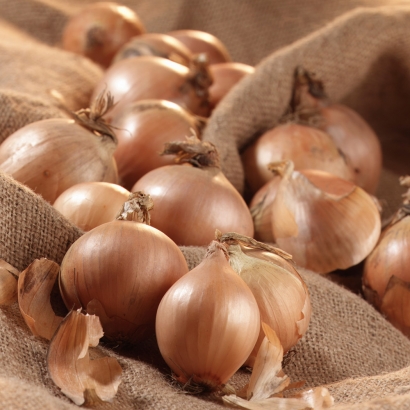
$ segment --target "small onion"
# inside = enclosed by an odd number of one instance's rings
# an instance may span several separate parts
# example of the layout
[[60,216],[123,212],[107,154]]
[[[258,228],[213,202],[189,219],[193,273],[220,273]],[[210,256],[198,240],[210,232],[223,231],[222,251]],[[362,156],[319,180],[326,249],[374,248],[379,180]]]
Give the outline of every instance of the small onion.
[[381,221],[379,210],[373,198],[362,189],[351,182],[342,179],[326,172],[314,170],[306,170],[302,173],[294,170],[292,162],[288,161],[282,172],[282,179],[272,205],[271,216],[273,237],[280,248],[291,254],[294,260],[298,265],[319,273],[328,273],[337,269],[346,269],[357,264],[366,258],[374,248],[380,235]]
[[184,30],[176,30],[168,32],[167,34],[174,37],[187,46],[193,54],[206,53],[210,64],[223,63],[232,61],[231,57],[226,47],[222,42],[222,41],[215,36],[207,32],[196,30],[182,29]]
[[86,5],[76,14],[69,19],[64,29],[62,37],[62,47],[66,50],[88,57],[95,62],[105,67],[109,66],[114,56],[123,45],[133,37],[144,33],[145,29],[137,14],[128,7],[112,2],[94,2],[96,3]]
[[49,119],[35,122],[27,125],[9,136],[0,146],[0,170],[11,175],[15,179],[31,188],[48,202],[53,203],[60,194],[73,185],[88,181],[99,181],[116,183],[118,179],[117,169],[113,154],[116,144],[114,135],[97,135],[70,119]]
[[165,99],[176,103],[195,114],[207,117],[210,113],[209,94],[208,88],[212,82],[208,69],[208,64],[204,55],[200,55],[191,61],[190,68],[161,57],[151,56],[132,57],[118,62],[110,67],[97,85],[93,93],[92,99],[107,89],[113,96],[116,102],[115,106],[104,118],[109,121],[132,103],[140,100],[151,99]]
[[[364,265],[363,278],[363,288],[366,299],[381,311],[394,326],[410,337],[410,224],[410,190],[404,196],[404,204],[396,213],[392,221],[383,230],[377,246],[367,258]],[[410,187],[410,176],[400,178],[401,184]]]
[[[172,240],[160,231],[142,222],[146,221],[147,213],[143,206],[147,203],[153,206],[142,193],[135,193],[136,214],[131,214],[141,222],[134,222],[130,220],[117,220],[103,224],[84,234],[70,247],[61,264],[60,289],[63,299],[68,309],[82,309],[89,314],[96,314],[100,319],[106,337],[112,340],[131,342],[137,342],[149,337],[154,333],[156,311],[163,296],[176,280],[189,271],[182,252]],[[128,218],[128,212],[123,212],[120,218]]]
[[164,100],[142,100],[132,104],[112,119],[111,124],[115,129],[118,143],[114,156],[117,162],[120,184],[130,190],[137,180],[150,171],[161,166],[168,165],[174,162],[172,158],[159,155],[163,148],[164,143],[179,140],[183,140],[194,131],[198,136],[204,124],[204,120],[194,116],[182,107],[172,102]]
[[134,37],[123,46],[118,52],[114,58],[112,64],[124,59],[139,56],[156,56],[170,59],[170,60],[186,66],[189,66],[192,54],[188,48],[181,42],[175,38],[169,35],[161,33],[145,33],[138,36]]
[[198,385],[211,390],[226,383],[229,379],[243,364],[252,350],[258,337],[260,326],[259,309],[250,289],[229,265],[227,253],[223,245],[215,241],[210,245],[203,261],[174,284],[167,292],[159,305],[156,320],[156,333],[159,349],[164,359],[175,374],[178,381],[184,384]]
[[84,231],[88,231],[104,223],[112,221],[116,218],[125,201],[127,201],[131,193],[126,189],[116,184],[104,182],[87,182],[74,185],[62,193],[54,202],[53,207],[61,213],[66,218],[78,227]]
[[133,185],[132,191],[143,191],[151,195],[156,205],[152,213],[152,225],[166,234],[179,245],[198,246],[209,244],[214,237],[215,229],[225,232],[234,231],[244,235],[252,237],[254,232],[251,214],[243,198],[224,175],[219,167],[219,158],[215,146],[208,142],[202,142],[194,138],[184,142],[177,142],[166,144],[164,154],[177,154],[177,161],[185,163],[161,167],[147,173]]
[[245,150],[242,155],[242,159],[246,180],[252,193],[254,193],[266,183],[273,178],[273,174],[269,171],[268,166],[271,163],[286,160],[292,160],[296,170],[311,169],[316,169],[329,172],[335,175],[348,180],[353,180],[354,174],[352,169],[334,143],[328,134],[318,129],[305,125],[290,122],[279,125],[269,130],[262,135],[249,146]]

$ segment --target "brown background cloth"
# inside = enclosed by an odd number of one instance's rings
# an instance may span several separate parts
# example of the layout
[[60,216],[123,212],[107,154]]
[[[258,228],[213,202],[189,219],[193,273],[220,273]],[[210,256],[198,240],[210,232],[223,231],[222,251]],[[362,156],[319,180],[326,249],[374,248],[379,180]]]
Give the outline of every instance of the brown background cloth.
[[[300,63],[321,76],[331,99],[346,103],[360,112],[376,130],[382,141],[385,165],[378,193],[390,213],[397,208],[402,190],[396,185],[398,175],[408,167],[408,162],[399,161],[409,149],[407,134],[410,118],[407,114],[407,101],[410,95],[410,3],[402,1],[283,1],[252,0],[246,1],[131,0],[122,2],[137,11],[149,31],[165,32],[172,29],[191,28],[206,30],[218,36],[227,46],[234,60],[257,65],[256,73],[239,83],[214,112],[206,130],[205,138],[216,143],[222,156],[222,169],[239,190],[243,190],[243,173],[238,152],[263,131],[275,125],[289,102],[294,67]],[[359,296],[319,275],[301,270],[311,293],[313,313],[308,332],[295,348],[295,355],[285,370],[294,381],[305,380],[307,387],[327,384],[340,409],[381,409],[410,408],[410,342]],[[39,119],[66,116],[50,91],[59,91],[70,109],[86,107],[93,88],[103,74],[101,69],[86,59],[58,49],[62,29],[68,17],[87,2],[82,1],[32,0],[0,1],[0,141],[22,126]],[[47,257],[59,263],[68,248],[82,233],[33,192],[4,175],[0,175],[0,257],[22,270],[35,258]],[[63,409],[76,408],[51,381],[46,368],[47,343],[31,336],[16,306],[0,309],[0,401],[2,409]],[[194,396],[183,394],[173,382],[153,339],[127,350],[104,345],[94,351],[117,357],[123,369],[123,381],[113,402],[101,405],[100,409],[171,409],[175,408],[206,409],[222,408],[217,394]],[[204,254],[204,248],[182,248],[191,269],[199,263]],[[242,386],[250,375],[241,370],[232,379],[232,385]]]

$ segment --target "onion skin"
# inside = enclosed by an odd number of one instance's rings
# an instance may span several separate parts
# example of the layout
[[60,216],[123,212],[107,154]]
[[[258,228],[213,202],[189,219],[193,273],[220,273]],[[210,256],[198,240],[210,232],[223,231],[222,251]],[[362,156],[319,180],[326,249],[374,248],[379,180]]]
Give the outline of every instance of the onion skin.
[[206,86],[203,94],[198,95],[192,84],[191,70],[185,66],[161,57],[151,56],[140,56],[122,60],[108,68],[103,77],[94,89],[91,101],[106,89],[112,94],[116,103],[115,107],[109,111],[105,117],[106,121],[110,121],[133,102],[149,99],[164,99],[178,104],[194,114],[206,117],[210,114],[210,107]]
[[210,64],[223,63],[232,61],[231,57],[225,45],[215,36],[205,31],[184,29],[185,30],[175,30],[167,33],[167,34],[176,38],[190,49],[193,54],[206,53]]
[[159,306],[156,321],[156,332],[159,349],[164,359],[175,374],[178,381],[185,384],[191,382],[213,389],[227,382],[245,361],[249,355],[258,337],[260,325],[259,312],[255,299],[247,285],[231,268],[222,249],[217,249],[211,255],[207,255],[201,263],[174,284],[165,295]]
[[15,179],[31,188],[48,202],[53,203],[60,194],[70,187],[78,183],[89,181],[99,181],[116,183],[118,179],[117,167],[113,155],[115,144],[110,137],[97,136],[71,120],[65,119],[48,119],[29,124],[9,136],[0,146],[0,170],[10,175]]
[[138,56],[148,55],[166,58],[183,65],[188,66],[192,56],[192,54],[188,48],[181,42],[175,38],[169,35],[161,33],[145,33],[138,36],[135,36],[122,47],[115,56],[112,63],[113,64],[123,59]]
[[156,311],[162,297],[175,281],[189,271],[182,253],[172,240],[156,229],[143,223],[127,221],[114,221],[99,226],[83,235],[70,247],[61,264],[60,289],[63,299],[68,309],[81,308],[88,313],[98,315],[103,327],[105,336],[112,340],[131,342],[137,342],[149,337],[154,333]]
[[239,82],[244,77],[255,72],[255,68],[249,65],[235,62],[227,62],[225,63],[211,64],[209,68],[213,79],[213,82],[209,89],[210,98],[210,102],[213,108],[219,103],[235,84]]
[[62,193],[54,202],[53,207],[71,222],[84,231],[88,231],[104,223],[115,220],[124,202],[126,202],[131,192],[116,184],[101,182],[87,182],[74,185]]
[[192,134],[192,130],[199,136],[200,132],[197,118],[177,104],[164,100],[143,100],[132,104],[112,119],[111,124],[115,127],[118,144],[113,156],[116,160],[121,185],[129,189],[144,175],[150,171],[161,166],[173,164],[175,160],[169,156],[161,156],[160,153],[163,149],[164,143],[179,140],[185,140],[186,136]]
[[151,225],[165,233],[179,245],[186,246],[204,246],[210,243],[215,236],[215,229],[225,232],[233,231],[248,236],[252,237],[254,232],[251,214],[245,202],[239,193],[226,178],[218,167],[198,168],[187,165],[170,165],[155,169],[146,174],[136,182],[131,191],[143,191],[150,195],[155,203],[155,207],[151,213]]
[[128,7],[112,2],[97,2],[83,7],[79,13],[71,17],[65,27],[62,37],[62,47],[66,50],[85,56],[104,67],[108,67],[118,50],[130,39],[145,32],[145,28],[136,13]]
[[346,106],[338,104],[331,104],[321,109],[320,112],[324,120],[323,130],[329,134],[335,143],[344,153],[349,160],[355,172],[355,178],[354,182],[371,194],[375,193],[379,182],[382,166],[382,153],[380,141],[372,129],[362,117],[353,110]]
[[346,269],[357,264],[366,258],[374,248],[380,236],[381,220],[379,211],[373,198],[362,189],[351,183],[326,172],[314,170],[306,170],[302,173],[294,171],[283,178],[272,205],[272,231],[276,242],[280,248],[292,255],[295,263],[302,267],[309,269],[318,273],[328,273],[337,269]]
[[272,162],[287,160],[292,160],[296,170],[311,169],[316,169],[329,172],[335,175],[348,180],[353,180],[355,176],[353,170],[339,151],[329,135],[318,129],[311,127],[294,123],[288,123],[277,126],[268,131],[261,136],[242,153],[242,161],[244,166],[245,176],[252,193],[254,193],[266,183],[273,178],[273,174],[268,170],[268,165]]

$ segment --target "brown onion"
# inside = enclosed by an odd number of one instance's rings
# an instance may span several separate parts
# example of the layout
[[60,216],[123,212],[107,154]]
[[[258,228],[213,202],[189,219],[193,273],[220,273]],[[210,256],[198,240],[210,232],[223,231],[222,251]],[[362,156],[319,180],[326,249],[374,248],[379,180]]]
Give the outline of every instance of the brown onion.
[[197,115],[208,116],[210,112],[209,97],[208,90],[212,80],[208,71],[208,64],[203,54],[192,60],[190,68],[161,57],[151,56],[134,57],[122,60],[111,66],[107,71],[94,90],[92,99],[106,89],[112,94],[116,102],[115,107],[104,117],[108,122],[116,115],[125,109],[132,103],[140,100],[151,99],[165,99],[176,103]]
[[223,174],[219,167],[219,158],[215,146],[208,142],[191,139],[186,142],[166,144],[165,153],[178,155],[177,160],[184,163],[180,165],[170,165],[158,168],[146,174],[133,185],[132,191],[143,191],[151,195],[155,204],[155,208],[152,212],[152,225],[165,233],[179,245],[205,245],[210,243],[214,237],[215,229],[225,232],[234,231],[247,236],[253,237],[253,226],[251,214],[243,198]]
[[292,109],[297,116],[302,115],[304,119],[313,118],[316,126],[325,131],[330,136],[337,146],[344,154],[354,170],[354,182],[371,194],[375,193],[379,182],[382,166],[382,151],[379,139],[368,123],[355,111],[345,105],[332,103],[325,94],[323,83],[312,74],[298,66],[295,73],[295,83],[293,92]]
[[267,131],[246,148],[242,155],[242,161],[244,166],[245,176],[247,182],[252,193],[254,193],[266,183],[273,178],[273,174],[269,171],[268,166],[271,163],[286,160],[292,160],[296,170],[311,169],[315,169],[329,172],[335,175],[348,180],[354,180],[354,175],[353,170],[328,134],[318,129],[305,125],[290,122],[279,125]]
[[[410,190],[404,196],[404,204],[396,213],[392,221],[383,230],[377,245],[365,262],[363,274],[363,288],[366,299],[381,311],[391,323],[405,334],[410,337],[410,251]],[[401,177],[401,184],[410,187],[410,177]]]
[[231,57],[226,47],[219,38],[207,32],[196,30],[183,29],[185,30],[176,30],[166,33],[174,37],[187,46],[193,54],[203,53],[207,54],[209,63],[212,64],[228,62],[232,61]]
[[156,333],[159,349],[164,359],[175,374],[176,379],[183,384],[194,385],[212,390],[226,383],[245,361],[254,346],[259,333],[260,323],[259,309],[250,289],[229,265],[225,247],[214,240],[210,245],[203,261],[174,284],[167,292],[159,304],[156,320]]
[[219,63],[210,65],[209,69],[213,79],[213,82],[209,89],[211,107],[215,107],[237,82],[238,82],[245,76],[254,72],[255,68],[249,65],[236,62],[227,62],[225,63]]
[[141,100],[130,105],[112,119],[111,124],[116,130],[116,135],[118,139],[118,144],[114,156],[117,162],[120,184],[130,190],[137,180],[150,171],[161,166],[173,164],[173,157],[159,155],[165,143],[178,140],[183,140],[193,132],[199,135],[204,124],[204,120],[194,116],[182,107],[172,102],[164,100]]
[[48,202],[53,203],[60,194],[70,187],[81,182],[92,181],[99,181],[116,183],[118,178],[116,165],[113,155],[116,144],[112,136],[95,134],[70,119],[48,119],[32,123],[20,129],[7,138],[0,146],[0,170],[10,175],[15,179],[31,188]]
[[[81,308],[89,314],[96,314],[100,319],[106,337],[113,340],[136,342],[151,336],[154,332],[156,311],[163,296],[173,283],[187,272],[188,268],[182,252],[172,240],[160,231],[144,223],[125,220],[116,220],[99,226],[84,234],[70,247],[61,264],[60,288],[63,299],[68,309]],[[146,196],[139,192],[142,201],[146,201]]]
[[112,64],[113,64],[123,59],[138,56],[156,56],[166,58],[186,66],[189,66],[192,54],[188,48],[181,42],[175,38],[169,35],[161,33],[145,33],[138,36],[134,37],[123,46],[114,57]]
[[62,37],[62,47],[67,50],[88,57],[95,62],[105,67],[109,66],[114,56],[123,45],[133,37],[145,32],[145,29],[137,14],[128,7],[112,2],[96,2],[82,7],[80,11],[69,19],[64,29]]
[[104,182],[87,182],[74,185],[63,192],[56,200],[53,205],[61,214],[78,227],[84,231],[88,231],[104,223],[115,220],[123,204],[130,197],[130,192],[126,189],[116,184]]

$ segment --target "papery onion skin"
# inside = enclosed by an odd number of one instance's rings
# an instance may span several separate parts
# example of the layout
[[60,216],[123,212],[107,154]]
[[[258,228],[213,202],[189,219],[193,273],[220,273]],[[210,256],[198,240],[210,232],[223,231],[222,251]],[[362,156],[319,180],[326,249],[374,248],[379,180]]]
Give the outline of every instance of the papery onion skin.
[[173,36],[187,46],[193,54],[203,53],[207,54],[209,63],[212,64],[227,62],[233,61],[226,47],[220,39],[210,33],[198,30],[182,29],[184,30],[176,30],[166,33],[169,35]]
[[[311,316],[310,296],[305,283],[295,268],[283,258],[274,254],[251,249],[242,250],[238,245],[229,246],[230,264],[246,283],[253,293],[258,304],[261,316],[261,322],[267,323],[276,333],[285,352],[289,351],[307,331]],[[258,340],[246,364],[252,365],[265,335],[261,327]]]
[[142,100],[132,104],[112,119],[111,124],[115,127],[118,144],[113,156],[116,160],[121,185],[129,189],[144,175],[150,171],[161,166],[173,164],[175,160],[170,156],[161,156],[160,153],[163,149],[164,143],[184,139],[193,132],[200,134],[197,118],[177,104],[164,100]]
[[166,58],[183,65],[188,66],[192,55],[191,51],[181,42],[175,38],[169,35],[161,33],[144,33],[131,39],[118,51],[113,60],[112,65],[123,59],[137,56],[150,55]]
[[[363,272],[363,289],[366,299],[384,314],[391,323],[410,338],[410,312],[407,307],[410,293],[410,216],[405,216],[404,218],[386,228],[383,232],[376,247],[366,259]],[[393,300],[387,300],[386,294],[389,292],[397,292],[392,294]],[[402,286],[402,293],[398,293],[392,286]]]
[[275,240],[279,247],[292,255],[296,264],[319,273],[328,273],[337,269],[346,269],[357,264],[366,258],[374,248],[380,235],[381,225],[380,213],[372,197],[363,190],[352,183],[325,172],[314,170],[304,170],[303,174],[297,171],[292,172],[291,176],[281,182],[275,199],[272,205],[272,227]]
[[182,253],[173,241],[156,229],[142,223],[127,221],[114,221],[99,226],[84,234],[70,247],[61,264],[60,282],[60,290],[67,308],[81,308],[89,314],[97,314],[101,321],[105,336],[113,341],[138,342],[151,336],[154,332],[156,311],[162,297],[172,284],[187,272],[188,268]]
[[375,193],[378,186],[382,167],[382,154],[381,143],[374,131],[360,115],[348,107],[340,104],[331,104],[320,109],[320,113],[324,120],[324,123],[321,128],[330,135],[338,147],[342,150],[349,160],[355,172],[355,177],[354,182],[371,194]]
[[219,249],[210,257],[206,257],[201,263],[173,285],[162,299],[158,309],[156,321],[156,332],[159,349],[164,359],[175,374],[181,383],[196,383],[213,389],[227,382],[245,361],[254,346],[259,333],[260,324],[259,311],[254,297],[245,283],[231,268],[223,251]]
[[149,99],[163,99],[177,103],[194,114],[206,117],[210,114],[210,106],[206,91],[199,96],[192,85],[191,76],[192,72],[188,67],[165,58],[153,56],[141,56],[121,60],[107,69],[104,75],[94,90],[91,100],[105,90],[109,91],[117,102],[114,108],[109,111],[104,118],[110,122],[112,118],[132,103],[137,101]]
[[131,38],[145,32],[145,28],[143,24],[136,13],[128,7],[112,2],[96,2],[93,4],[88,4],[81,9],[78,14],[72,16],[69,20],[64,29],[62,37],[62,47],[66,50],[85,56],[104,67],[108,67],[118,50]]
[[123,204],[129,197],[130,191],[116,184],[103,182],[87,182],[85,183],[77,184],[69,188],[60,195],[52,206],[71,222],[84,231],[88,231],[104,223],[114,221]]
[[269,163],[286,160],[292,160],[296,170],[311,169],[316,169],[329,172],[342,178],[349,180],[353,180],[355,176],[353,170],[330,137],[329,135],[318,129],[304,125],[293,123],[286,123],[277,126],[261,135],[256,141],[246,148],[242,155],[242,162],[244,166],[245,176],[252,193],[254,193],[266,183],[273,178],[273,174],[268,170]]
[[0,170],[10,175],[19,182],[25,184],[43,197],[48,202],[53,203],[60,194],[73,185],[81,182],[92,181],[99,181],[116,183],[118,179],[117,167],[113,155],[115,144],[110,137],[96,135],[69,119],[48,119],[29,124],[9,136],[0,146]]
[[151,213],[151,224],[166,234],[179,245],[190,246],[204,246],[210,243],[215,235],[215,229],[225,232],[234,231],[252,237],[254,232],[253,223],[249,209],[239,193],[226,178],[219,168],[213,167],[202,169],[187,165],[168,165],[151,171],[138,180],[133,187],[131,191],[143,191],[150,195],[155,203],[155,207]]
[[213,79],[213,82],[209,89],[210,98],[210,102],[213,108],[219,103],[235,84],[239,82],[244,77],[255,72],[255,67],[246,64],[235,62],[227,62],[225,63],[211,64],[209,68]]

